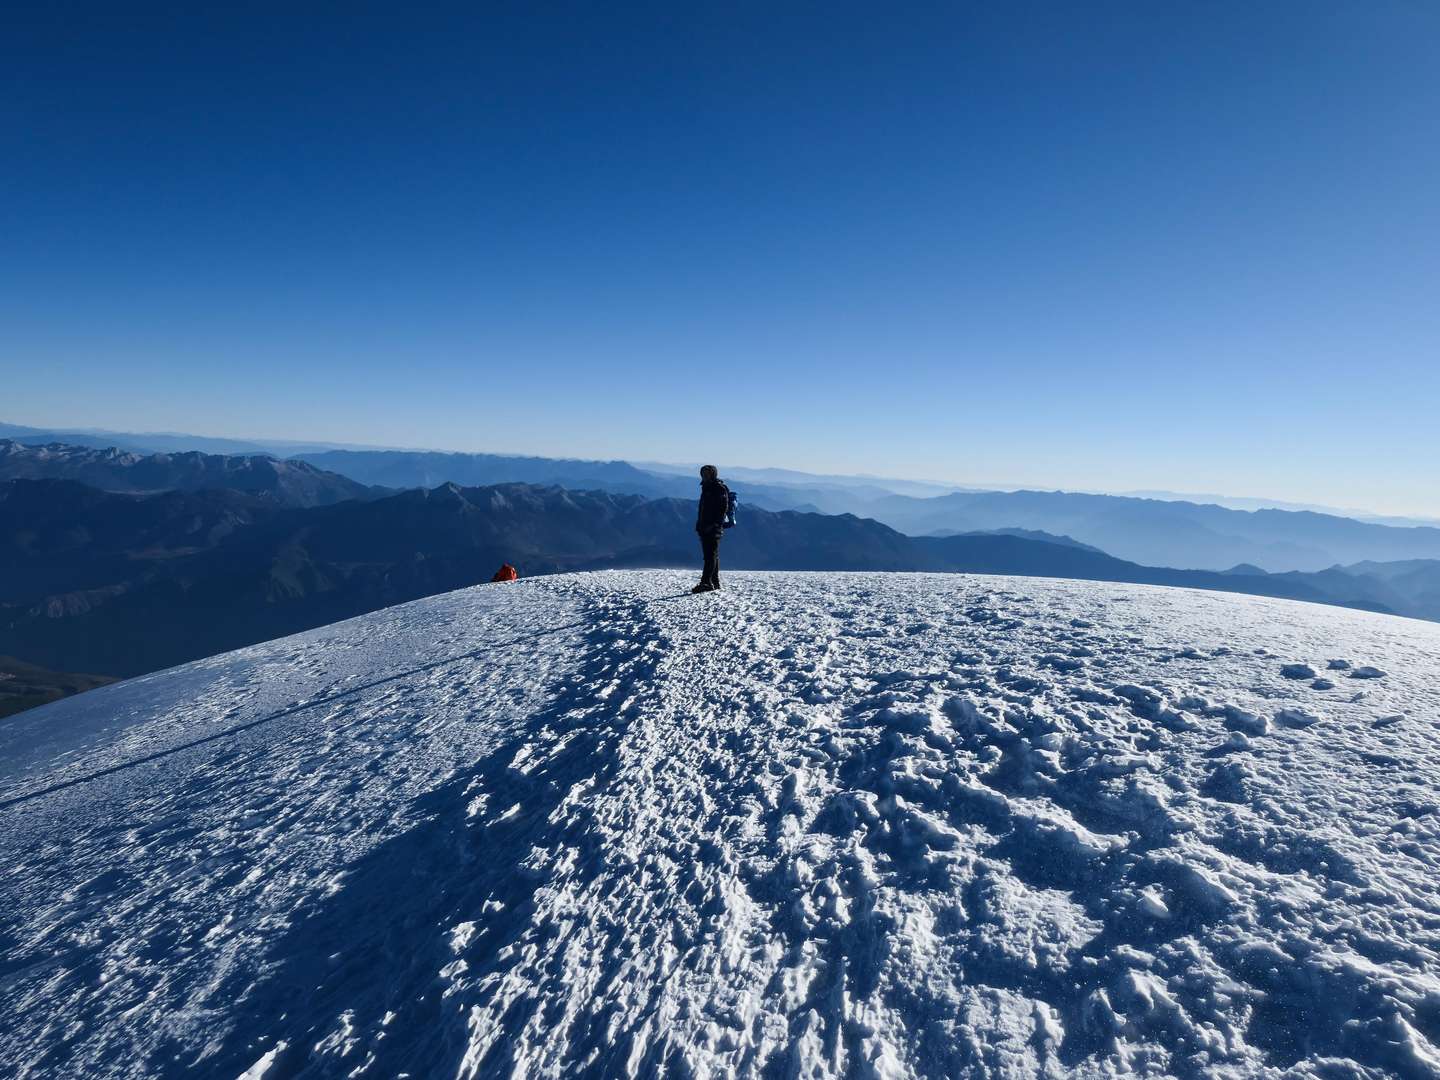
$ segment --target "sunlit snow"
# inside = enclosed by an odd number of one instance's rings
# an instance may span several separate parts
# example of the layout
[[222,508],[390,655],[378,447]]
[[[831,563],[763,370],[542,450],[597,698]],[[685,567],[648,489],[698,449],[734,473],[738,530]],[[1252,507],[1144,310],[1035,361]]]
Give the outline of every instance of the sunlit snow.
[[483,587],[429,599],[89,693],[0,722],[0,1074],[28,1077],[123,1076],[1111,1076],[1440,1077],[1440,625],[1277,600],[1137,586],[959,575],[729,574],[723,593],[691,597],[688,574],[612,571]]

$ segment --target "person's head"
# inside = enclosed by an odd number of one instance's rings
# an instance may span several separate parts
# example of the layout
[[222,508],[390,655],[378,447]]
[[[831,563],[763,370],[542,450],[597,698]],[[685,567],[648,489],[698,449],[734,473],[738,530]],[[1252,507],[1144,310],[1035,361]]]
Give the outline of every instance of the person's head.
[[718,479],[718,469],[713,465],[703,465],[700,469],[700,476],[702,480],[710,481]]

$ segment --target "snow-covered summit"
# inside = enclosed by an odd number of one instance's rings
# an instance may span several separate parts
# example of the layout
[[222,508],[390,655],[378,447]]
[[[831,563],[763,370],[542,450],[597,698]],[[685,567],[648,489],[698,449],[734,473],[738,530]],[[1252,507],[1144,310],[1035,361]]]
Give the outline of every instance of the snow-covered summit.
[[1078,1076],[1130,1074],[1363,1077],[1440,1075],[1440,625],[1283,601],[1140,586],[945,575],[733,574],[720,595],[688,596],[688,574],[610,571],[450,593],[92,692],[0,723],[0,1073],[24,1076]]

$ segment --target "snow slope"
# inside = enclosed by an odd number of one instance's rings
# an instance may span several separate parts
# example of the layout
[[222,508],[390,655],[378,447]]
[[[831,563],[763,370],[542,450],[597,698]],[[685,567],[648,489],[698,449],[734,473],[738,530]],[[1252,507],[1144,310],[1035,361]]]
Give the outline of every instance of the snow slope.
[[720,595],[688,596],[689,574],[615,572],[542,579],[452,593],[92,692],[0,723],[0,1075],[37,1076],[1110,1076],[1440,1077],[1440,625],[1246,596],[1085,582],[944,575],[732,574]]

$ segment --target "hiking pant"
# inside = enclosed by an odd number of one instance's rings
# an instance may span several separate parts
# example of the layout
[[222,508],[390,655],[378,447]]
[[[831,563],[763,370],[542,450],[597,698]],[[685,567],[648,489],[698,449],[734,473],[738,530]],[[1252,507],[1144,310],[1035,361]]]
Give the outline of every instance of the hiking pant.
[[721,535],[719,531],[700,533],[700,539],[704,560],[704,567],[702,573],[701,584],[709,585],[716,589],[720,588],[718,551]]

